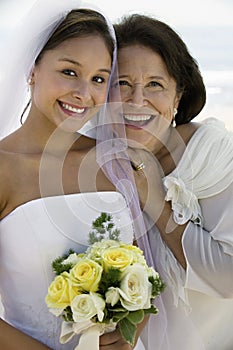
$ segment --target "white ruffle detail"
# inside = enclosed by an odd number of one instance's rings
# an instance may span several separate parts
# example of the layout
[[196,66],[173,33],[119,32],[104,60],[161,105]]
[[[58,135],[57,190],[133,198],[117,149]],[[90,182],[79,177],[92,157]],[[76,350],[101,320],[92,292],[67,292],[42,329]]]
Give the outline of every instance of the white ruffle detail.
[[221,192],[229,186],[233,180],[233,133],[225,128],[223,123],[216,119],[212,118],[208,118],[202,122],[201,126],[194,134],[187,145],[184,153],[174,171],[168,175],[163,179],[163,183],[167,192],[166,195],[166,201],[171,201],[171,206],[174,213],[173,217],[177,224],[183,224],[189,221],[199,225],[203,226],[203,220],[199,199],[208,198]]
[[172,211],[173,209],[173,215],[174,221],[178,224],[182,225],[190,220],[197,224],[202,224],[201,208],[198,202],[196,195],[186,188],[185,184],[181,178],[177,178],[173,176],[167,176],[163,182],[165,187],[167,191],[165,199],[167,201],[171,201]]

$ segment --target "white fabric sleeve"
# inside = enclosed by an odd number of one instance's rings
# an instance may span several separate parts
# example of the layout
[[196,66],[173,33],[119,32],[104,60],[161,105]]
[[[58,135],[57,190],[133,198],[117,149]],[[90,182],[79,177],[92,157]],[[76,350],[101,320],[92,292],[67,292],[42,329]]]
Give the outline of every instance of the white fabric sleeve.
[[220,193],[228,187],[232,183],[233,169],[233,133],[224,128],[224,124],[217,120],[209,118],[203,124],[194,134],[189,142],[183,155],[174,171],[165,177],[163,180],[166,192],[166,201],[171,201],[173,213],[173,217],[176,223],[182,225],[190,220],[203,226],[205,219],[199,204],[200,199],[208,198]]
[[217,195],[202,201],[202,208],[205,219],[205,223],[204,228],[189,222],[183,235],[182,243],[187,263],[186,278],[184,287],[190,289],[196,290],[206,294],[218,297],[229,298],[233,298],[233,222],[232,218],[233,198],[233,183],[224,191]]

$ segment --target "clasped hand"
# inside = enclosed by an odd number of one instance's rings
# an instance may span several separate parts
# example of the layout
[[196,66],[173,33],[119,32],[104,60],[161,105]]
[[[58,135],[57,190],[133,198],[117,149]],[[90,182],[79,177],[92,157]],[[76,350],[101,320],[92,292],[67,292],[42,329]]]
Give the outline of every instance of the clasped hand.
[[153,218],[155,214],[155,206],[157,209],[156,210],[158,216],[164,206],[165,198],[165,193],[162,180],[163,174],[162,169],[158,161],[154,155],[150,152],[142,149],[138,149],[128,148],[128,155],[132,163],[132,164],[136,165],[142,163],[144,164],[144,168],[140,170],[134,171],[134,175],[135,181],[137,188],[141,206],[149,215],[153,213]]

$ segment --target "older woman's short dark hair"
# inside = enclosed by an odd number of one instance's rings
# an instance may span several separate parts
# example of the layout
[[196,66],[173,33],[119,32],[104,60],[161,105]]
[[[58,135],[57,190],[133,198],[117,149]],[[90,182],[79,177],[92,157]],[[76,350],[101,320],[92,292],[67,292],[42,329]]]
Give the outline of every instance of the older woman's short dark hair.
[[149,48],[161,56],[165,63],[169,74],[176,81],[177,87],[177,93],[182,92],[182,97],[180,101],[177,114],[175,118],[177,125],[187,123],[197,116],[204,106],[206,101],[206,91],[203,80],[196,61],[190,54],[185,44],[179,35],[170,27],[165,23],[148,16],[137,14],[133,14],[123,18],[121,22],[114,25],[117,41],[118,49],[135,44],[139,44]]

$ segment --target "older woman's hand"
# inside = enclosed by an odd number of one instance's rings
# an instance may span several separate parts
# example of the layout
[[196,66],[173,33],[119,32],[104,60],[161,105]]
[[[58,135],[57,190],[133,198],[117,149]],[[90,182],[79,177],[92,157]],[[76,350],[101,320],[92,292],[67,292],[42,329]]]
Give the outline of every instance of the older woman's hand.
[[[185,269],[186,267],[186,262],[181,241],[183,233],[187,224],[181,225],[176,224],[173,219],[173,213],[171,207],[170,202],[165,201],[165,192],[162,181],[163,173],[159,163],[152,153],[139,149],[129,149],[128,153],[135,170],[135,180],[142,208],[151,218],[158,228],[162,238],[171,250],[176,258]],[[141,163],[145,164],[142,170],[137,170],[137,165]]]
[[[154,221],[156,222],[156,218],[160,215],[162,210],[165,203],[165,193],[162,182],[163,172],[159,163],[153,154],[145,150],[141,149],[136,149],[128,148],[128,154],[132,164],[133,169],[135,170],[134,175],[139,197],[141,206],[148,214],[152,216]],[[155,214],[155,208],[156,210],[156,217]],[[140,168],[140,164],[142,165]]]

